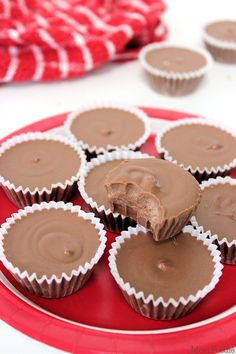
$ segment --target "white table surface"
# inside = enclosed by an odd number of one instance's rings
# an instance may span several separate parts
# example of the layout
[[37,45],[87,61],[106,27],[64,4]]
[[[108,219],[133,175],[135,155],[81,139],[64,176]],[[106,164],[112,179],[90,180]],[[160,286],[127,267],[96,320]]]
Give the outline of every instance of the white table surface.
[[[64,82],[58,82],[43,84],[29,84],[6,85],[0,86],[0,119],[1,125],[0,138],[21,127],[34,121],[62,112],[72,110],[82,104],[91,100],[116,100],[126,103],[137,105],[149,106],[179,110],[197,114],[223,122],[235,129],[236,125],[236,66],[225,65],[214,63],[212,70],[197,91],[191,95],[179,98],[172,98],[159,95],[152,91],[142,79],[142,71],[138,62],[130,62],[119,64],[109,64],[97,71],[82,78]],[[210,20],[221,18],[232,18],[233,13],[236,17],[236,0],[165,0],[169,8],[165,16],[166,21],[170,29],[170,40],[176,43],[196,46],[201,45],[201,28],[203,24]],[[61,352],[31,339],[0,321],[0,353],[7,354],[34,354],[59,353]]]

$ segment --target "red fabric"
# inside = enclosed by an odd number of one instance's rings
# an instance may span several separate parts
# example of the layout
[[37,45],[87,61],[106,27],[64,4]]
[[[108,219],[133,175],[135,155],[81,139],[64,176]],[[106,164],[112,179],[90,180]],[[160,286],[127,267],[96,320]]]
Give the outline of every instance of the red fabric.
[[164,3],[160,0],[0,0],[0,82],[37,81],[64,79],[75,77],[97,68],[106,62],[117,59],[129,59],[137,55],[137,51],[132,49],[153,41],[159,41],[165,39],[167,34],[166,26],[161,22],[161,16],[165,9]]

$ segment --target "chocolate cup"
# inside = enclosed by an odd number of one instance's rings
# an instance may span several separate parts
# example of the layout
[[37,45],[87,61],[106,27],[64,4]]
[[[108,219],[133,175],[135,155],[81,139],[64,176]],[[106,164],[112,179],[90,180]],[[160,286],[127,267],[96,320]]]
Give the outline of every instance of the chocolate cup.
[[236,64],[236,49],[232,49],[222,48],[218,46],[213,45],[205,41],[205,45],[207,49],[211,54],[215,61],[222,63],[231,64]]
[[[6,194],[11,201],[17,206],[21,208],[35,204],[39,204],[42,202],[46,202],[53,201],[58,202],[60,201],[69,202],[77,188],[77,183],[79,179],[79,167],[78,172],[73,176],[68,176],[67,180],[52,185],[51,188],[41,188],[43,189],[35,188],[34,192],[29,189],[22,186],[15,186],[11,181],[7,180],[2,176],[0,176],[0,182],[3,189]],[[80,165],[82,166],[86,161],[84,152],[81,148],[71,141],[63,136],[55,135],[47,133],[36,132],[34,133],[28,133],[15,136],[3,143],[0,149],[0,154],[4,154],[5,151],[14,146],[20,143],[27,141],[47,140],[58,141],[70,147],[77,153],[80,158]]]
[[119,274],[116,264],[116,258],[117,250],[119,249],[126,238],[134,237],[139,232],[147,232],[148,230],[139,225],[135,228],[129,228],[128,231],[123,231],[120,236],[116,238],[116,242],[112,244],[112,248],[109,250],[110,255],[108,259],[111,273],[122,292],[124,297],[128,303],[135,311],[144,316],[156,320],[172,320],[180,318],[191,312],[206,295],[215,288],[222,274],[222,270],[223,266],[220,262],[220,253],[216,248],[216,247],[207,237],[204,233],[201,233],[197,228],[196,230],[191,226],[185,226],[182,231],[189,233],[194,237],[202,241],[209,251],[212,257],[214,264],[214,272],[211,281],[204,288],[199,290],[196,294],[189,295],[188,298],[181,297],[177,300],[170,298],[166,303],[161,296],[155,300],[154,297],[151,293],[145,298],[143,291],[138,291],[129,283],[125,283]]
[[[89,279],[93,272],[93,271],[104,252],[107,239],[105,236],[104,226],[100,222],[100,220],[91,213],[86,213],[81,210],[80,206],[74,206],[70,203],[58,202],[51,201],[48,203],[34,204],[34,205],[20,210],[9,218],[6,221],[1,227],[0,232],[0,247],[1,259],[4,265],[10,272],[19,284],[31,293],[37,296],[47,298],[61,298],[72,294],[82,288]],[[77,268],[79,269],[72,269],[70,275],[63,273],[58,278],[54,273],[49,277],[44,275],[39,279],[35,273],[29,275],[26,270],[22,272],[19,268],[10,262],[5,255],[3,244],[3,240],[7,232],[16,221],[34,212],[35,211],[44,210],[47,209],[62,209],[66,211],[70,211],[77,214],[84,219],[89,220],[97,230],[100,243],[94,256],[89,260],[87,260],[86,264]]]

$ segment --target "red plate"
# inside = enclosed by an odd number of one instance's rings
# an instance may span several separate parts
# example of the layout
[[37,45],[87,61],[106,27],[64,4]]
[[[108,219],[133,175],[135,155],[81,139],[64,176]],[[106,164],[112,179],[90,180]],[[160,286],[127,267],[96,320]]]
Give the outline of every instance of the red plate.
[[[73,295],[65,298],[53,300],[38,298],[25,291],[18,285],[10,274],[0,264],[0,318],[24,333],[38,340],[58,348],[75,353],[163,353],[218,352],[236,346],[236,288],[234,284],[236,272],[236,267],[230,266],[224,266],[223,275],[218,285],[199,305],[193,312],[181,319],[172,321],[154,321],[141,316],[132,310],[126,302],[109,272],[107,262],[108,250],[116,235],[108,233],[109,240],[106,253],[89,282],[80,291]],[[44,131],[59,127],[64,121],[66,114],[62,114],[33,124],[22,129],[13,134],[31,131]],[[176,120],[190,115],[178,112],[145,108],[146,113],[153,118],[168,120]],[[0,190],[0,223],[18,209],[9,201],[2,190]],[[141,150],[155,155],[154,138],[152,135]],[[72,202],[81,204],[86,210],[86,208],[78,194]]]

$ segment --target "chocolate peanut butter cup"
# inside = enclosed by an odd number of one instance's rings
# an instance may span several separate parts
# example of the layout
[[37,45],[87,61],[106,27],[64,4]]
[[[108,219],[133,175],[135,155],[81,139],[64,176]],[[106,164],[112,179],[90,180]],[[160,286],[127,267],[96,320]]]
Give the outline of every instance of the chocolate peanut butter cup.
[[107,192],[107,196],[111,211],[117,213],[127,216],[135,220],[139,224],[151,230],[154,238],[157,241],[172,237],[179,233],[188,222],[200,201],[201,191],[198,183],[191,174],[176,165],[160,159],[151,158],[153,159],[138,159],[126,160],[117,165],[106,174],[105,185]]
[[112,213],[111,209],[110,209],[105,186],[105,181],[107,173],[116,166],[119,165],[121,161],[132,159],[152,158],[151,156],[138,152],[123,150],[117,150],[112,152],[103,154],[93,159],[82,167],[80,171],[80,179],[78,184],[80,193],[82,197],[89,207],[101,220],[107,230],[118,233],[131,226],[135,226],[136,222],[132,219],[119,213]]
[[229,175],[236,166],[236,137],[231,131],[216,123],[199,118],[196,119],[192,118],[190,119],[183,119],[171,124],[160,132],[157,136],[156,141],[156,146],[157,150],[165,160],[167,160],[176,164],[190,172],[200,182],[208,179],[212,177],[223,176]]
[[138,225],[136,228],[130,228],[121,234],[112,245],[109,258],[109,266],[112,274],[116,282],[120,288],[126,300],[133,309],[142,315],[157,320],[167,320],[176,319],[185,315],[194,309],[197,305],[209,292],[213,290],[218,282],[221,275],[222,265],[220,262],[220,253],[215,245],[203,234],[196,230],[191,226],[187,226],[174,238],[160,242],[155,242],[150,231]]
[[190,47],[179,46],[163,43],[161,44],[156,43],[145,46],[140,53],[140,61],[154,90],[160,93],[173,96],[180,96],[189,94],[195,90],[204,76],[209,70],[211,68],[212,60],[209,54],[205,50],[192,48]]
[[80,144],[87,154],[88,158],[95,157],[99,154],[118,149],[138,150],[145,142],[150,134],[150,129],[148,119],[144,112],[137,108],[118,104],[108,103],[96,103],[81,107],[81,108],[74,112],[68,115],[68,118],[65,123],[65,128],[67,133],[72,139]]
[[203,39],[206,47],[216,61],[224,63],[232,64],[236,64],[236,20],[222,20],[220,21],[216,21],[206,25],[203,31]]
[[217,178],[202,182],[201,186],[202,192],[202,199],[194,215],[191,219],[192,225],[208,235],[218,247],[221,253],[222,262],[228,264],[232,264],[236,265],[236,180],[229,177],[222,178],[221,176]]
[[38,296],[49,298],[54,298],[63,297],[71,294],[80,289],[86,282],[90,276],[94,267],[101,257],[104,251],[106,241],[105,232],[103,226],[93,214],[82,211],[79,206],[74,206],[70,203],[66,204],[62,202],[53,202],[47,203],[43,202],[24,209],[20,209],[17,213],[12,215],[2,226],[0,230],[0,248],[1,260],[6,268],[10,271],[15,278],[25,289]]
[[85,162],[85,155],[81,148],[69,140],[61,136],[37,132],[35,133],[28,133],[15,136],[2,144],[0,148],[0,182],[4,190],[11,201],[18,206],[21,207],[44,201],[49,202],[50,200],[59,201],[69,201],[76,187],[77,182],[79,178],[79,169]]

